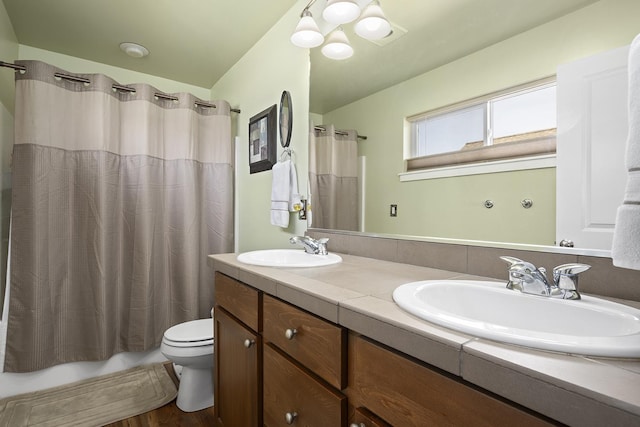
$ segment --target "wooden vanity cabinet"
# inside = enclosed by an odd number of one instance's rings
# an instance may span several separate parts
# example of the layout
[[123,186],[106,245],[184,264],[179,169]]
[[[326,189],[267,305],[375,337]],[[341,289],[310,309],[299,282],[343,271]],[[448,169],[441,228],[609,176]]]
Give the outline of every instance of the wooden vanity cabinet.
[[445,426],[517,426],[521,427],[554,425],[546,420],[479,389],[452,375],[447,374],[278,299],[222,274],[215,272],[215,326],[214,380],[216,427],[239,427],[288,425],[332,427]]
[[214,330],[215,338],[214,361],[214,410],[217,427],[262,426],[262,339],[260,335],[261,323],[261,293],[254,289],[222,274],[215,273],[215,295]]
[[505,426],[548,426],[553,425],[538,417],[472,387],[448,375],[419,363],[405,356],[355,334],[350,334],[349,339],[349,387],[347,391],[350,407],[365,408],[393,426],[484,426],[488,427]]
[[347,386],[347,333],[345,329],[266,294],[263,301],[264,328],[263,332],[264,346],[263,368],[264,380],[264,426],[284,425],[290,422],[294,425],[326,427],[331,426],[341,427],[347,424],[347,398],[340,390]]

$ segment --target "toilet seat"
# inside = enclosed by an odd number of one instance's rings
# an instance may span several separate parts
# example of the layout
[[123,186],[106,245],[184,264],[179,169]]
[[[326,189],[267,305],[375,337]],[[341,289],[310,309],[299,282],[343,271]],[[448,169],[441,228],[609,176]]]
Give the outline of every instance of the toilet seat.
[[163,342],[167,345],[175,347],[193,347],[213,345],[214,341],[213,319],[209,318],[185,322],[174,326],[166,330],[163,337]]

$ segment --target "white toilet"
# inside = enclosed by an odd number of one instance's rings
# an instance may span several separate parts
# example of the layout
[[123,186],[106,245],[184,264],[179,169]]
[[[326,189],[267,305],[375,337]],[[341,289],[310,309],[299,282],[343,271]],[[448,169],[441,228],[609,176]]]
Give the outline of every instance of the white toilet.
[[185,322],[169,328],[164,334],[160,349],[162,354],[173,363],[182,367],[181,376],[176,404],[182,411],[193,412],[213,406],[214,402],[212,374],[213,370],[214,335],[212,318],[204,319]]

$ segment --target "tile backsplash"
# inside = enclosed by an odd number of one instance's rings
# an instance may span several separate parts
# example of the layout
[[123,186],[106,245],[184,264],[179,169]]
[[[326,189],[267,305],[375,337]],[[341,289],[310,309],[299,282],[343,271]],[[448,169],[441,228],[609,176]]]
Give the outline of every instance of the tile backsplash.
[[498,257],[506,255],[526,260],[539,267],[545,267],[549,273],[557,265],[575,262],[588,264],[593,267],[580,275],[579,290],[583,293],[640,302],[640,271],[619,268],[614,266],[610,258],[561,253],[520,250],[458,244],[436,243],[418,240],[399,239],[391,237],[383,237],[326,230],[310,230],[306,233],[314,238],[329,237],[328,247],[329,251],[445,270],[499,279],[507,280],[507,265]]

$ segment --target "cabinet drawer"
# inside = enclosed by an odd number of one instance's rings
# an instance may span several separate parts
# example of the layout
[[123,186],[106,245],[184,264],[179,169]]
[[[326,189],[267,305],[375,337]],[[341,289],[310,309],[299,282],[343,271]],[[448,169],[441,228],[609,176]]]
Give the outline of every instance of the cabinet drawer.
[[259,291],[216,271],[215,276],[215,303],[222,307],[254,331],[261,332],[260,311],[260,301],[261,295]]
[[294,417],[293,425],[307,426],[312,427],[343,426],[346,419],[347,401],[345,396],[320,382],[308,374],[300,367],[291,361],[274,346],[270,344],[264,345],[263,358],[264,391],[263,400],[263,420],[265,426],[287,425],[287,417]]
[[395,352],[390,351],[370,341],[351,334],[349,341],[349,387],[348,394],[351,404],[357,407],[364,406],[393,425],[476,426],[494,427],[499,426],[551,426],[545,421],[454,379],[413,361]]
[[341,389],[346,388],[346,352],[347,336],[346,331],[342,328],[265,294],[263,302],[264,327],[263,336],[265,340],[273,343],[296,360],[335,387]]

